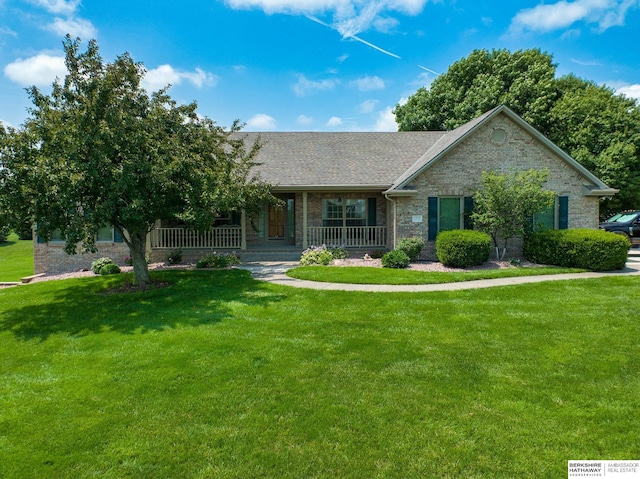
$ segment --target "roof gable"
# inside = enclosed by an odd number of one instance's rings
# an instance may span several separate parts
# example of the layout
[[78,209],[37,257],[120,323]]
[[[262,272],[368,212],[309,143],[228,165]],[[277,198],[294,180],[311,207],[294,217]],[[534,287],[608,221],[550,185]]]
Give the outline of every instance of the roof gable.
[[499,115],[503,115],[515,123],[529,134],[537,141],[547,148],[593,184],[593,191],[603,194],[614,194],[616,190],[611,189],[599,179],[528,123],[506,106],[502,105],[491,110],[454,130],[448,132],[428,151],[413,165],[399,177],[395,180],[393,185],[385,193],[391,194],[402,192],[420,174],[444,157],[461,142],[468,138],[482,126]]

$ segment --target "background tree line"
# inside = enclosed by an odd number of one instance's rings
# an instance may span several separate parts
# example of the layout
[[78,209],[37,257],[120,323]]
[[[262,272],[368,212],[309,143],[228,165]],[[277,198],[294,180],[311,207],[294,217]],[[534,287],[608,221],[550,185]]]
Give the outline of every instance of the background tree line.
[[422,87],[402,105],[397,105],[394,111],[400,131],[433,130],[452,130],[500,104],[505,104],[611,187],[619,189],[619,193],[612,198],[604,200],[601,209],[601,215],[623,210],[640,208],[640,110],[636,101],[618,94],[611,88],[571,75],[556,78],[556,66],[551,55],[538,49],[520,50],[513,53],[504,49],[488,51],[483,49],[473,51],[469,56],[452,64],[446,72],[436,78],[428,88]]

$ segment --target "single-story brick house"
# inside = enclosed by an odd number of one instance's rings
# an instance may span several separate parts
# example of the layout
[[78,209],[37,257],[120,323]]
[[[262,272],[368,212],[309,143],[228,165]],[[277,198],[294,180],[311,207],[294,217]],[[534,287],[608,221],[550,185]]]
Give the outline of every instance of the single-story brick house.
[[[598,228],[600,197],[613,195],[618,191],[610,188],[507,107],[500,106],[451,131],[377,133],[369,132],[334,133],[302,132],[246,133],[247,140],[251,142],[259,136],[263,144],[258,157],[260,177],[273,185],[273,194],[283,200],[285,207],[277,208],[266,205],[258,217],[251,221],[242,214],[234,214],[218,220],[205,235],[187,231],[177,224],[159,223],[150,236],[149,248],[153,259],[163,261],[170,249],[181,248],[186,258],[193,259],[212,250],[235,250],[241,252],[284,250],[299,252],[312,245],[331,244],[360,249],[392,249],[397,240],[405,237],[420,236],[426,241],[423,258],[435,259],[434,239],[440,230],[468,227],[466,212],[472,206],[471,197],[480,182],[482,172],[545,169],[551,173],[546,187],[556,193],[555,208],[536,219],[554,228]],[[112,229],[107,228],[98,235],[98,254],[66,256],[61,241],[45,243],[35,240],[35,272],[58,272],[87,268],[96,257],[108,256],[121,264],[129,253],[126,246]],[[510,254],[517,255],[521,245],[513,243]]]

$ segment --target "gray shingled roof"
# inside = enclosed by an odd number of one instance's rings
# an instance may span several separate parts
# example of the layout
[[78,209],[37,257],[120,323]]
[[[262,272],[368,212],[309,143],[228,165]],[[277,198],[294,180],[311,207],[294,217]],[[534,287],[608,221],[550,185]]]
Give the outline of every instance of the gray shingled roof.
[[250,143],[260,136],[263,145],[259,152],[257,161],[262,164],[255,169],[260,172],[262,179],[282,189],[307,186],[326,187],[350,186],[355,187],[364,185],[381,189],[389,188],[402,174],[414,164],[443,136],[446,132],[355,132],[335,133],[313,132],[265,132],[261,133],[244,133]]
[[554,152],[564,161],[593,183],[595,194],[614,194],[616,190],[610,188],[508,108],[504,105],[493,109],[454,130],[446,132],[390,132],[386,133],[370,132],[335,133],[313,132],[285,132],[243,133],[251,144],[259,136],[263,144],[256,159],[260,164],[256,169],[264,180],[281,189],[322,189],[355,188],[396,192],[402,191],[414,177],[446,154],[480,125],[499,114],[505,114]]

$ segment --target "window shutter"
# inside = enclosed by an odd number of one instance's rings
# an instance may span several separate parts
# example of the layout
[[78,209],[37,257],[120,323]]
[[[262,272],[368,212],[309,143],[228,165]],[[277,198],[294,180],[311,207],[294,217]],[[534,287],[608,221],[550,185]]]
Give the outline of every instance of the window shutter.
[[237,225],[237,226],[241,225],[241,213],[236,212],[232,212],[231,219],[231,224],[233,225]]
[[438,197],[428,197],[428,241],[435,241],[436,237],[438,233]]
[[368,198],[367,211],[368,218],[367,225],[370,226],[376,226],[376,198]]
[[117,243],[122,243],[123,241],[123,237],[121,232],[116,228],[114,228],[114,242]]
[[559,218],[558,225],[559,229],[568,229],[568,204],[569,196],[561,196],[558,198],[559,202]]
[[473,229],[473,222],[470,216],[474,209],[474,201],[473,197],[464,197],[464,212],[463,225],[464,229]]

